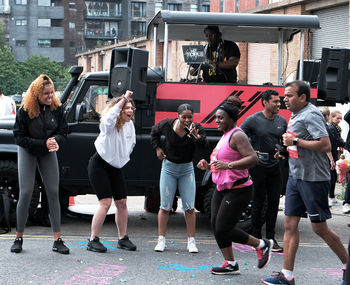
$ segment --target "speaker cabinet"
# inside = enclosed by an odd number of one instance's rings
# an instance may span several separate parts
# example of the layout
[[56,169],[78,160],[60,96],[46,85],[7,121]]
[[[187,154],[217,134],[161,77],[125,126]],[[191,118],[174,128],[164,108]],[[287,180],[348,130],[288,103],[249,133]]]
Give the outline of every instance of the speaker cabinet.
[[[309,82],[311,88],[317,88],[318,79],[320,68],[320,60],[304,60],[303,63],[303,81],[305,81]],[[300,60],[298,61],[297,70],[296,79],[299,79],[300,69],[299,71],[300,66],[299,65]]]
[[327,101],[331,101],[335,102],[344,103],[349,101],[349,80],[350,74],[349,70],[350,54],[350,49],[330,48],[322,48],[322,55],[319,78],[318,79],[318,98],[323,99]]
[[109,80],[109,97],[115,97],[120,96],[125,93],[126,90],[130,90],[133,91],[132,99],[136,101],[144,101],[146,97],[147,77],[148,55],[148,51],[136,48],[117,48],[112,50],[112,51]]

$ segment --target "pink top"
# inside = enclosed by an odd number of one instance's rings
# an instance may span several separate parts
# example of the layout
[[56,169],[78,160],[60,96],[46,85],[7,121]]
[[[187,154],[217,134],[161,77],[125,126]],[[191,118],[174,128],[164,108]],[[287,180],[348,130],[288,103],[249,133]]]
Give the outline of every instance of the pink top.
[[[211,166],[212,176],[212,180],[217,186],[217,190],[221,191],[225,189],[240,188],[252,185],[252,180],[250,179],[246,182],[233,187],[233,184],[238,180],[249,176],[248,169],[236,170],[238,169],[216,170],[214,166]],[[237,151],[232,149],[229,144],[230,139],[232,135],[235,131],[243,131],[238,127],[236,127],[231,130],[223,135],[211,154],[210,159],[212,161],[218,160],[226,162],[236,161],[241,159],[242,155]]]

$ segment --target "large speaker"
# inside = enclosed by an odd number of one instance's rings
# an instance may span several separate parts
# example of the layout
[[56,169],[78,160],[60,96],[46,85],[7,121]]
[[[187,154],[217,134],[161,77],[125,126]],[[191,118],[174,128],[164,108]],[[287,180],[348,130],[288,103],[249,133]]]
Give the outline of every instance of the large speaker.
[[133,91],[133,95],[132,98],[136,101],[144,101],[146,97],[147,77],[148,55],[148,51],[136,48],[117,48],[112,50],[112,51],[109,80],[109,97],[115,97],[124,94],[127,89]]
[[349,101],[349,80],[350,74],[349,70],[350,54],[350,49],[330,48],[322,48],[322,57],[319,76],[318,81],[318,98],[323,99],[329,101],[344,103]]
[[[309,82],[311,88],[317,88],[317,84],[320,68],[320,60],[304,60],[303,63],[303,81],[305,81]],[[299,59],[297,67],[297,71],[296,78],[299,79],[299,75],[300,71],[299,68],[300,68],[299,64],[300,60]]]

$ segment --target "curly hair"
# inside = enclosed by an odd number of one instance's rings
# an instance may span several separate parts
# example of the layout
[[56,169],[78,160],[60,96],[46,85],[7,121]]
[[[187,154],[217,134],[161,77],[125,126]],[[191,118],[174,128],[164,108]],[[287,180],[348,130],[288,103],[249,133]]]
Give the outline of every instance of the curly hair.
[[[123,99],[123,96],[119,96],[121,97],[116,97],[110,100],[105,108],[102,112],[101,114],[101,118],[107,114],[110,109]],[[122,118],[122,114],[124,111],[126,103],[118,116],[116,122],[115,127],[118,131],[119,132],[122,128],[125,122]],[[132,104],[134,112],[136,110],[134,101],[130,98],[129,101]],[[132,119],[134,119],[134,115],[133,113]]]
[[[47,85],[51,85],[54,89],[54,85],[50,77],[45,74],[42,74],[34,80],[29,87],[22,101],[21,105],[25,111],[27,111],[30,118],[32,119],[39,116],[40,112],[40,108],[38,98],[39,94],[43,94],[44,87]],[[55,96],[53,96],[51,106],[50,104],[50,109],[51,111],[55,110],[59,106],[61,106],[60,99]]]

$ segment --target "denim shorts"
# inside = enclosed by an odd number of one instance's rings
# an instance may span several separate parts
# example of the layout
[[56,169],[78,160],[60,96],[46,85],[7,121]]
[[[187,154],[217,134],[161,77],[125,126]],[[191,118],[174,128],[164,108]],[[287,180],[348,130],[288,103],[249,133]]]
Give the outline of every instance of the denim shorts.
[[181,164],[174,163],[168,160],[164,159],[162,163],[162,166],[160,178],[160,193],[161,199],[160,208],[167,211],[171,210],[172,208],[174,197],[178,188],[179,192],[182,202],[182,208],[184,211],[194,209],[196,187],[194,169],[192,162],[186,163],[179,163]]
[[285,215],[289,216],[306,217],[308,215],[311,222],[323,222],[332,217],[329,209],[328,202],[328,196],[330,185],[328,181],[317,182],[313,182],[305,181],[299,179],[295,179],[289,175],[286,192],[285,203]]

